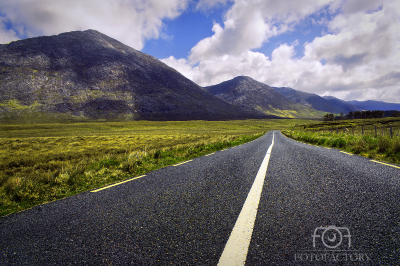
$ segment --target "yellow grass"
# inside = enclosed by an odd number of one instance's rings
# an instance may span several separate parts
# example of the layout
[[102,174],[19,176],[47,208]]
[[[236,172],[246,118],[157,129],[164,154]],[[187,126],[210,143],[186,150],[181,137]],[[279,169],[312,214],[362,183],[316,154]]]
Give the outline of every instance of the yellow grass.
[[246,120],[242,121],[201,121],[167,122],[134,121],[130,122],[101,122],[61,124],[0,125],[0,216],[28,208],[35,205],[72,195],[150,171],[209,153],[254,139],[273,129],[284,129],[297,123],[311,123],[305,120]]

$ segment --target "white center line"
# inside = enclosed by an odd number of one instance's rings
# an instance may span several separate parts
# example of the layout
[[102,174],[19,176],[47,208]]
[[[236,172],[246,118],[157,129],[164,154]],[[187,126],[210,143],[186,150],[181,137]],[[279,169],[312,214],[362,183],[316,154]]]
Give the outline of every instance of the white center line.
[[236,222],[219,261],[218,265],[223,266],[245,265],[245,263],[252,234],[256,217],[258,207],[264,182],[272,148],[274,144],[274,132],[272,142],[259,169],[256,177]]

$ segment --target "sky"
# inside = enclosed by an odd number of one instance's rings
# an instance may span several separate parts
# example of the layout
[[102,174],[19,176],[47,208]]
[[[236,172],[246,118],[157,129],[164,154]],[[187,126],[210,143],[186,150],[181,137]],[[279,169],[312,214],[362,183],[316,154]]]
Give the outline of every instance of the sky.
[[345,100],[378,100],[400,104],[400,0],[203,0],[14,0],[0,0],[0,43],[5,44],[16,40],[77,30],[95,29],[142,52],[152,55],[177,70],[200,86],[214,85],[238,76],[247,76],[271,86],[291,88],[324,96],[333,96]]

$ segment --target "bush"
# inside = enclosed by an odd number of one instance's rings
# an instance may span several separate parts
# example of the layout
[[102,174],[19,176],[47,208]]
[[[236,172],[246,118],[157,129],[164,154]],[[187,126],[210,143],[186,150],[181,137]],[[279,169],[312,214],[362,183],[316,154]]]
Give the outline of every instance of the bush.
[[371,149],[376,149],[378,146],[378,139],[377,139],[374,137],[370,136],[366,135],[368,136],[363,136],[362,139],[364,143],[364,145],[366,145],[368,149],[373,150]]
[[360,154],[358,153],[365,152],[367,150],[367,146],[364,140],[360,139],[362,140],[356,141],[356,142],[354,146],[353,147],[353,152],[356,154]]
[[378,151],[382,153],[388,151],[388,150],[390,146],[390,141],[389,139],[385,137],[381,137],[378,141]]
[[396,138],[398,139],[393,140],[392,147],[393,152],[396,153],[400,153],[400,139]]
[[162,155],[160,150],[156,150],[156,152],[154,154],[154,159],[158,159],[161,158],[161,154]]
[[321,137],[322,138],[319,138],[317,143],[319,144],[317,145],[321,145],[325,144],[326,140],[326,138]]
[[335,147],[345,147],[346,145],[346,140],[341,137],[336,139],[332,142],[332,146]]

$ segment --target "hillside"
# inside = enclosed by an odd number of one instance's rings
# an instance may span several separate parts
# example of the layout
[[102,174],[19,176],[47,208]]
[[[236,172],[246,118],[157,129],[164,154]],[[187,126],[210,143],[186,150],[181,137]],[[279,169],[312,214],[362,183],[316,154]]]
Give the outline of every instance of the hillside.
[[279,93],[266,84],[256,81],[250,77],[240,76],[230,80],[226,81],[216,85],[205,87],[206,90],[224,100],[237,106],[250,107],[270,115],[276,115],[281,117],[302,118],[313,118],[322,117],[325,113],[292,101]]
[[12,118],[19,115],[33,113],[37,115],[45,115],[112,119],[116,118],[156,120],[192,120],[196,119],[215,120],[254,118],[264,118],[266,114],[250,109],[235,107],[213,95],[157,59],[125,45],[95,30],[66,32],[55,36],[36,37],[0,45],[0,116]]
[[307,106],[308,106],[320,111],[332,113],[342,113],[346,114],[350,111],[361,111],[361,109],[351,104],[333,97],[322,97],[316,94],[299,91],[291,88],[281,87],[274,87],[272,88],[294,102]]
[[336,107],[342,109],[342,112],[340,113],[346,114],[351,111],[361,111],[361,108],[352,104],[348,102],[337,98],[333,96],[324,96],[323,98],[328,101],[331,105]]
[[400,111],[400,104],[398,103],[386,103],[386,102],[367,100],[369,101],[346,101],[349,103],[358,106],[360,109],[365,110],[378,110],[387,111],[396,110]]

